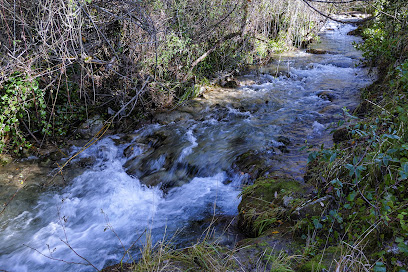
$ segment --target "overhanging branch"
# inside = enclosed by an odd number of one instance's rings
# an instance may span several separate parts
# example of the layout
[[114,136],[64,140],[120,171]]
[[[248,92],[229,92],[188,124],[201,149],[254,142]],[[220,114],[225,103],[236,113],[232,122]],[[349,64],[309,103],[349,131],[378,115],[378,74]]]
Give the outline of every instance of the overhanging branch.
[[[350,0],[343,2],[326,1],[322,0],[302,0],[303,2],[316,12],[320,14],[322,16],[336,22],[343,23],[350,23],[350,21],[337,19],[329,15],[322,12],[310,4],[310,2],[329,3],[336,3],[340,4],[354,2],[369,2],[373,0]],[[367,21],[372,19],[375,17],[369,17],[356,22],[354,23],[359,23]]]

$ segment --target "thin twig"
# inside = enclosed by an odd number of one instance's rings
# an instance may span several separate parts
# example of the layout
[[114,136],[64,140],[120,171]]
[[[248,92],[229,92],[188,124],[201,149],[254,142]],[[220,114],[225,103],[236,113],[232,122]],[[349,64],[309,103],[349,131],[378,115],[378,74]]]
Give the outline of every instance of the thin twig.
[[6,209],[6,208],[12,201],[16,196],[21,189],[25,187],[24,185],[23,187],[22,187],[18,189],[17,190],[14,194],[10,199],[9,201],[4,204],[4,207],[0,213],[0,215],[2,215]]
[[51,256],[49,256],[43,253],[38,250],[37,249],[25,244],[22,245],[25,246],[35,251],[44,257],[45,257],[52,260],[62,262],[69,264],[76,264],[81,265],[90,266],[90,265],[86,263],[82,263],[70,261],[68,261],[61,259],[55,258]]
[[111,118],[110,117],[111,122],[123,111],[127,108],[127,106],[131,104],[134,101],[138,99],[139,95],[144,89],[149,82],[150,80],[150,75],[144,83],[142,87],[136,95],[126,104]]

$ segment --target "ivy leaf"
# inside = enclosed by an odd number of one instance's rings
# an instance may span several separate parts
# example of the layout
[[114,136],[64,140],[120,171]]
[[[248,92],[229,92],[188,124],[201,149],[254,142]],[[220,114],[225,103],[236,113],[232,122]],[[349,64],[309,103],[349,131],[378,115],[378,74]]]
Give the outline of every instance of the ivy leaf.
[[401,166],[401,170],[399,172],[399,176],[400,174],[399,180],[404,180],[408,178],[408,162],[406,162]]
[[314,219],[313,222],[313,223],[315,227],[315,229],[321,229],[323,227],[321,223],[320,223],[318,219]]
[[391,156],[387,155],[383,157],[383,162],[385,166],[388,166],[389,161],[392,160]]
[[404,255],[408,255],[408,245],[403,242],[401,242],[398,244],[398,248],[400,252],[406,254]]
[[358,192],[354,191],[352,192],[347,196],[347,200],[351,202],[354,201],[355,197],[356,197],[357,193]]
[[355,172],[355,168],[354,165],[350,164],[346,164],[345,166],[349,171],[349,176],[353,176]]
[[385,265],[381,262],[376,262],[376,263],[373,270],[375,272],[385,272],[387,271]]

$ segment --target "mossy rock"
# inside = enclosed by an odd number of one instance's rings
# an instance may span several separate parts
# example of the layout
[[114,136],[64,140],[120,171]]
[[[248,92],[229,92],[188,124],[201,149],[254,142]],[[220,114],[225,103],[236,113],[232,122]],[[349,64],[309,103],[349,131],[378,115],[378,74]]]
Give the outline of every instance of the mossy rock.
[[[235,255],[242,267],[246,271],[296,271],[294,270],[279,270],[280,266],[276,266],[280,264],[285,264],[285,267],[295,267],[296,258],[292,258],[296,252],[300,252],[304,246],[293,238],[290,234],[284,234],[284,230],[278,233],[274,231],[255,238],[248,238],[239,242]],[[286,260],[279,262],[275,262],[273,256],[281,256]],[[283,257],[287,255],[287,258]]]
[[299,182],[291,179],[280,177],[275,177],[271,178],[260,178],[256,180],[254,184],[243,189],[241,202],[238,207],[239,212],[238,221],[238,225],[243,232],[250,237],[256,237],[265,231],[269,228],[282,223],[282,221],[287,219],[292,211],[296,208],[298,204],[302,203],[306,200],[305,196],[307,189]]
[[326,248],[317,250],[316,248],[314,251],[315,255],[311,257],[303,259],[303,261],[296,267],[295,271],[303,272],[326,271],[332,271],[336,267],[337,261],[341,259],[342,255],[344,253],[344,249],[340,246],[331,246]]
[[296,269],[296,271],[301,272],[307,272],[322,271],[326,271],[327,267],[324,263],[321,262],[321,255],[318,255],[313,258],[312,259],[305,262]]

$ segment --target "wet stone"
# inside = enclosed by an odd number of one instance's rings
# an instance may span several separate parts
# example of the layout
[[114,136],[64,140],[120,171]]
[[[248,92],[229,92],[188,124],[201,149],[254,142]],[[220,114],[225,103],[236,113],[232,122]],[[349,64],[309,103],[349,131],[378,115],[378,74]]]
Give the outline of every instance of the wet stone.
[[79,159],[74,161],[74,163],[76,166],[83,167],[87,167],[91,166],[96,162],[96,158],[93,156],[88,156],[80,158]]
[[287,146],[291,144],[291,143],[290,139],[284,136],[279,136],[277,139],[277,141]]
[[284,145],[276,147],[283,153],[288,154],[286,153],[290,153],[289,149],[285,146]]
[[193,119],[193,116],[190,114],[186,112],[182,112],[174,111],[173,112],[157,114],[155,117],[155,121],[161,124],[169,124],[174,122],[187,121]]
[[243,154],[242,154],[235,159],[234,164],[234,168],[238,170],[239,172],[246,173],[249,175],[250,179],[254,180],[260,176],[264,171],[267,167],[267,164],[265,159],[263,159],[261,154],[255,151],[249,151]]
[[147,185],[148,187],[152,187],[156,186],[167,179],[168,179],[168,176],[166,170],[162,170],[155,173],[145,176],[140,179],[141,183]]
[[333,91],[320,91],[322,92],[318,92],[317,95],[320,98],[328,101],[333,102],[333,101],[336,97],[336,95],[331,92]]
[[149,149],[149,147],[145,144],[136,142],[131,144],[124,150],[123,155],[127,158],[129,158],[135,155],[139,155],[148,151]]
[[306,52],[312,54],[327,54],[327,51],[321,49],[317,49],[312,48],[308,49],[307,48]]

